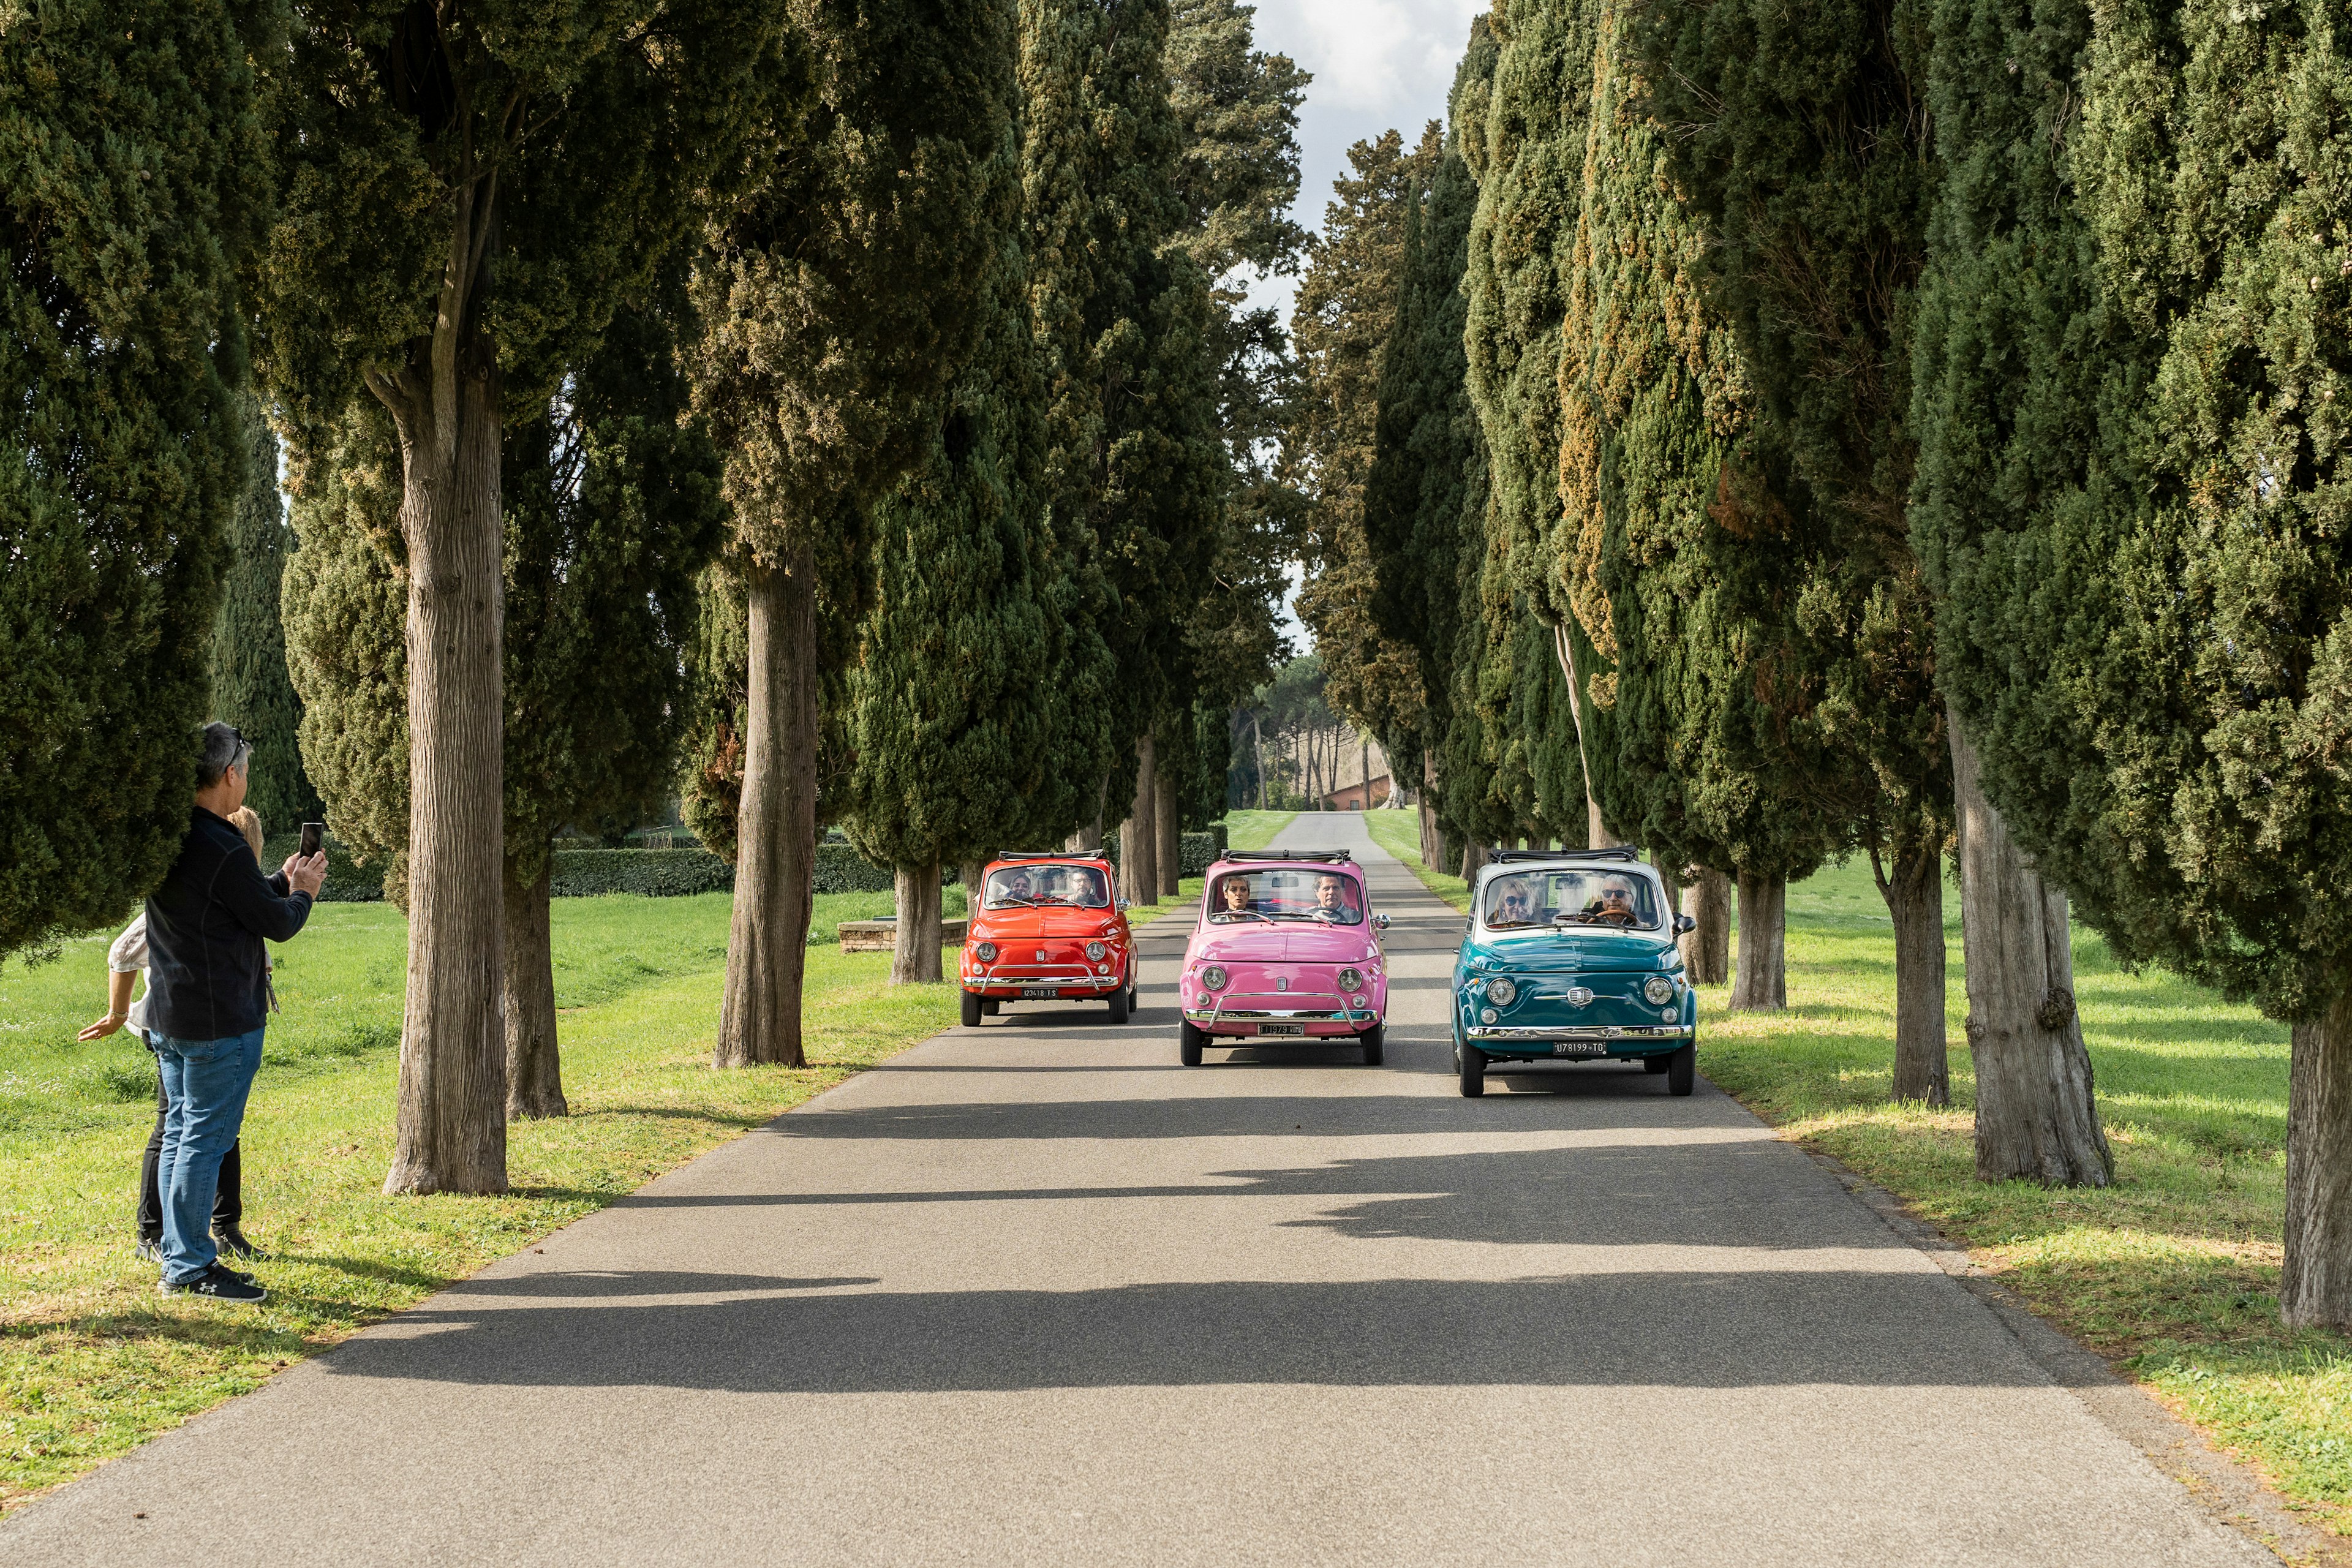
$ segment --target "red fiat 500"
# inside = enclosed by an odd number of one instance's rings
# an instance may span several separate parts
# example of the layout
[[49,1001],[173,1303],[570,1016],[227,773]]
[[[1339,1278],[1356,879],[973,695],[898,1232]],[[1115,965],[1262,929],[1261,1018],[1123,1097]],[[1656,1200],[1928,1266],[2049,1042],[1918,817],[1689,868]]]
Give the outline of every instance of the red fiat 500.
[[989,865],[969,923],[961,963],[961,1023],[976,1027],[984,1016],[995,1016],[1005,1000],[1099,1000],[1108,1002],[1110,1023],[1125,1024],[1134,1005],[1135,974],[1132,937],[1110,864],[1100,856],[1044,853],[1007,855]]

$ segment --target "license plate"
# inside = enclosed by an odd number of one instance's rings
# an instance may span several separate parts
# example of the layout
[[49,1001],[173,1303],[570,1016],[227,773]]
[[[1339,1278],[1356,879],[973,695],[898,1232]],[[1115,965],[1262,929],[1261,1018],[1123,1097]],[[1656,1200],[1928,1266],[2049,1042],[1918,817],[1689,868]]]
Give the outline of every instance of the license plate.
[[1605,1044],[1596,1041],[1558,1041],[1553,1043],[1552,1051],[1555,1056],[1579,1058],[1599,1058],[1606,1055],[1607,1047]]
[[1257,1026],[1257,1034],[1261,1037],[1304,1037],[1305,1025],[1300,1023],[1262,1023]]
[[1057,986],[1026,986],[1022,989],[1021,995],[1023,999],[1057,999],[1061,994],[1061,988]]

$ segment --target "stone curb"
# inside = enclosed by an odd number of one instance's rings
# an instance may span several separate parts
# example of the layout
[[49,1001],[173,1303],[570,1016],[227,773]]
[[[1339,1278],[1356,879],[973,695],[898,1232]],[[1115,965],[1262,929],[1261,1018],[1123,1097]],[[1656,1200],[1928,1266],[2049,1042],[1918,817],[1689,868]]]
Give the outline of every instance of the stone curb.
[[2249,1467],[2227,1456],[2144,1388],[2119,1376],[2104,1358],[2039,1318],[2020,1296],[1979,1268],[1964,1247],[1908,1212],[1895,1195],[1853,1171],[1840,1160],[1801,1144],[1795,1145],[1836,1179],[1894,1233],[1926,1255],[1947,1275],[1985,1304],[2053,1382],[2072,1392],[2105,1427],[2138,1449],[2160,1472],[2179,1481],[2209,1513],[2297,1568],[2352,1568],[2352,1542],[2308,1524]]

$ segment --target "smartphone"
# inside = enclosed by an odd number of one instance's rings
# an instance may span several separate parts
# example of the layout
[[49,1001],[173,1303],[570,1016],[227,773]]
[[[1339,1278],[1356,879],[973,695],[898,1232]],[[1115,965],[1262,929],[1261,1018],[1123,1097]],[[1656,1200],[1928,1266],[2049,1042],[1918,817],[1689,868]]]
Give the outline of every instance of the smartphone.
[[301,825],[299,854],[306,858],[320,853],[323,841],[323,822],[306,822]]

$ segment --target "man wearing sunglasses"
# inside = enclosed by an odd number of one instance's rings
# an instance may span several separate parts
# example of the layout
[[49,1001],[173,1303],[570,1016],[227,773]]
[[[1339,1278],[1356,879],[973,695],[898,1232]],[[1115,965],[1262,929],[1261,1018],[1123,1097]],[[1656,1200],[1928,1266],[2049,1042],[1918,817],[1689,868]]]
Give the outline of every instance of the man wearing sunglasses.
[[287,942],[303,927],[324,878],[325,856],[291,857],[274,876],[263,877],[253,850],[228,816],[241,806],[247,792],[250,748],[234,727],[215,722],[205,728],[190,826],[174,863],[146,903],[149,984],[146,1021],[168,1102],[158,1163],[158,1186],[163,1210],[161,1289],[242,1302],[264,1301],[266,1293],[250,1276],[221,1267],[209,1225],[222,1159],[236,1140],[262,1047],[268,997],[268,965],[263,941]]
[[1635,923],[1632,888],[1621,879],[1612,878],[1604,883],[1596,906],[1591,912],[1591,918],[1599,922],[1630,926]]

